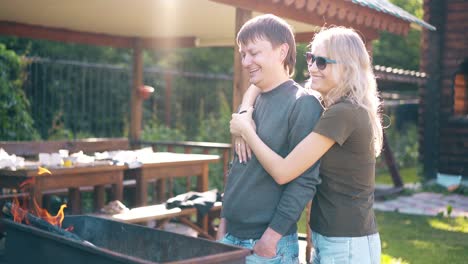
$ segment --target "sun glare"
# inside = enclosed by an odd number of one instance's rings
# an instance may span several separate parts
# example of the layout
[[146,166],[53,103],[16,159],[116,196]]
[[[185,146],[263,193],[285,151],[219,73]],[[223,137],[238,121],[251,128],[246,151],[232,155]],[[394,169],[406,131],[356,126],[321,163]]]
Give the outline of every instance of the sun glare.
[[459,218],[453,218],[441,220],[442,219],[435,219],[429,220],[429,224],[432,228],[446,231],[455,232],[468,233],[468,222],[461,217],[457,217]]

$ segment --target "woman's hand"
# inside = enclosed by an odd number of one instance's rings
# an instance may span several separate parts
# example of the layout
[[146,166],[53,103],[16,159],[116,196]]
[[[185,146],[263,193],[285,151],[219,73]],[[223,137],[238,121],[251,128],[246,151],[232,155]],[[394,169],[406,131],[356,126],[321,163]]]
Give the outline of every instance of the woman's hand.
[[232,114],[232,118],[230,122],[230,133],[236,136],[243,136],[243,135],[248,129],[252,129],[255,130],[255,124],[252,118],[253,108],[254,107],[250,107],[247,111],[241,114]]
[[239,130],[239,125],[244,125],[244,123],[237,123],[236,122],[237,126],[233,127],[233,120],[242,118],[243,121],[236,120],[240,122],[245,122],[245,124],[251,126],[249,127],[255,130],[255,124],[252,118],[253,107],[248,109],[242,114],[232,114],[233,119],[231,121],[231,134],[235,135],[234,142],[234,149],[239,158],[240,163],[249,161],[252,156],[252,152],[250,148],[247,144],[245,140],[241,137],[242,135],[241,130]]
[[250,148],[242,137],[238,136],[237,135],[234,139],[235,148],[234,146],[235,151],[239,158],[239,162],[241,163],[246,162],[251,159],[252,153],[251,149]]

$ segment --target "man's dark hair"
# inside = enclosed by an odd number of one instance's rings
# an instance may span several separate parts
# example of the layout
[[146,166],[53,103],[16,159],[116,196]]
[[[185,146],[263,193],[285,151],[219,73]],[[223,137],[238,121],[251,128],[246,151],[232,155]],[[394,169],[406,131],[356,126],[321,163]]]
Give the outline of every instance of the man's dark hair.
[[275,48],[284,43],[288,44],[289,48],[288,53],[283,63],[285,68],[289,70],[289,74],[293,75],[296,62],[296,46],[293,31],[290,25],[282,19],[272,14],[266,14],[251,19],[244,24],[237,35],[237,45],[246,45],[250,42],[261,40],[266,40],[270,42],[274,48]]

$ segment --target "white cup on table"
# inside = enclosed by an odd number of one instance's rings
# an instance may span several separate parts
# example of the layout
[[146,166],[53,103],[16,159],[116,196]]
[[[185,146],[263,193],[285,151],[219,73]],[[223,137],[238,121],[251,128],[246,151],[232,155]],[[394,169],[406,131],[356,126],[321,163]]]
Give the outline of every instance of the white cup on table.
[[50,166],[51,162],[51,157],[49,153],[39,153],[38,156],[39,160],[39,164],[45,166]]

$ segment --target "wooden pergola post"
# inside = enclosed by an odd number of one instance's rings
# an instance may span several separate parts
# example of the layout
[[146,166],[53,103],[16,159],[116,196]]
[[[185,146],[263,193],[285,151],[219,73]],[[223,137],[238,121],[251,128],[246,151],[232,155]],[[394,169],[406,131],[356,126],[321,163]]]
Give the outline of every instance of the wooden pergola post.
[[[233,90],[233,97],[232,108],[234,112],[238,110],[237,109],[242,100],[242,96],[248,87],[249,83],[249,79],[247,74],[242,66],[242,59],[238,51],[239,47],[235,41],[234,50],[234,67]],[[237,34],[242,26],[245,22],[252,18],[252,11],[239,8],[236,8],[235,33],[235,39]]]
[[129,136],[130,142],[134,142],[139,140],[141,131],[142,115],[142,109],[143,99],[139,95],[139,89],[143,84],[143,54],[142,43],[141,39],[136,38],[133,49],[133,76],[131,98],[131,106],[130,127]]

